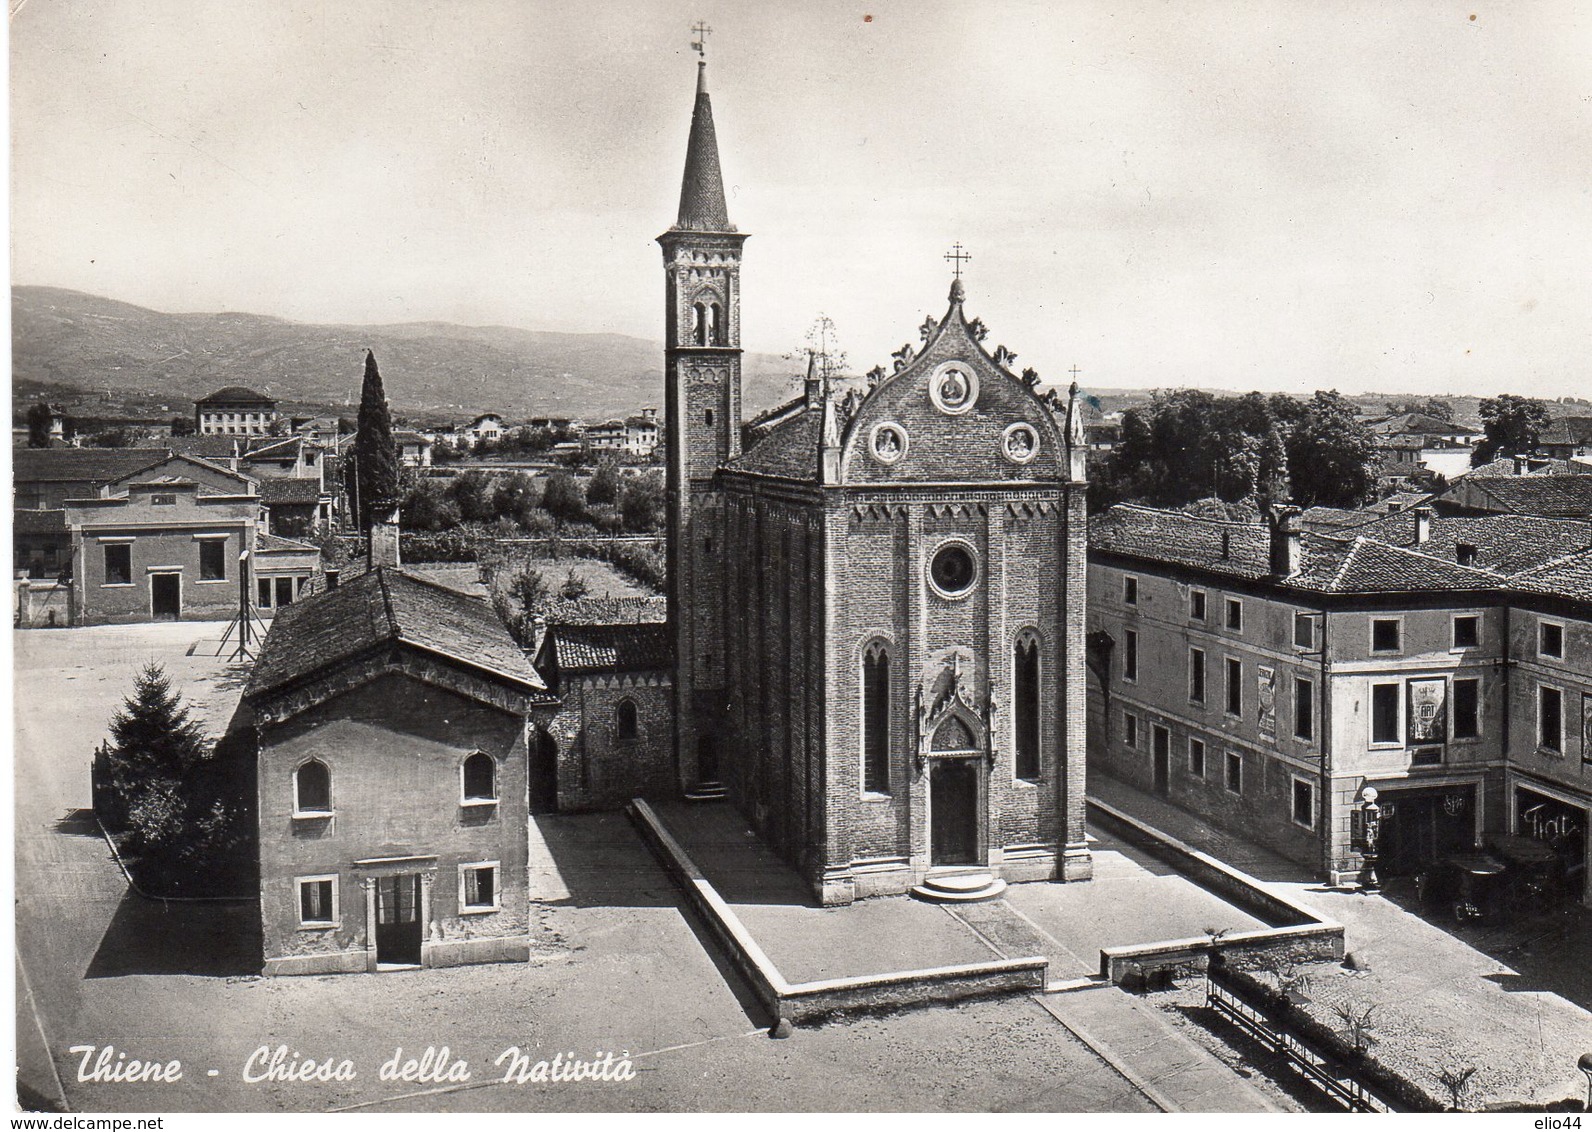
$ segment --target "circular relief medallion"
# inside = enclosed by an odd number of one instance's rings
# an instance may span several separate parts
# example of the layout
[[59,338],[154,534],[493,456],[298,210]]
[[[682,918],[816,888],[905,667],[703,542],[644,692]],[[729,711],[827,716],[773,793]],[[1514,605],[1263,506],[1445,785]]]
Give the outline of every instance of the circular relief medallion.
[[932,402],[939,411],[951,415],[959,415],[972,409],[978,398],[978,380],[972,369],[960,362],[953,361],[942,364],[931,375],[929,389]]
[[903,458],[908,448],[908,437],[903,427],[893,422],[882,422],[874,427],[870,435],[869,450],[872,456],[878,461],[885,464],[894,464]]
[[1032,426],[1024,422],[1018,422],[1006,428],[1002,438],[1002,451],[1006,458],[1014,463],[1025,464],[1033,460],[1038,453],[1039,439],[1036,431]]
[[971,547],[961,542],[949,542],[942,545],[934,554],[929,565],[929,579],[934,589],[943,597],[956,598],[964,596],[972,590],[978,579],[977,563]]

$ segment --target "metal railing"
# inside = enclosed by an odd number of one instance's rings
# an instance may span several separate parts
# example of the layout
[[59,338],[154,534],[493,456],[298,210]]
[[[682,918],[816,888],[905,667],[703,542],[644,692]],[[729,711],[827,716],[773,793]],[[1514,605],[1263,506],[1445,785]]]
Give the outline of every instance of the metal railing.
[[1391,1112],[1397,1110],[1371,1093],[1346,1067],[1319,1053],[1286,1030],[1278,1026],[1230,989],[1207,979],[1207,1005],[1224,1015],[1240,1029],[1296,1069],[1306,1081],[1328,1097],[1354,1112]]

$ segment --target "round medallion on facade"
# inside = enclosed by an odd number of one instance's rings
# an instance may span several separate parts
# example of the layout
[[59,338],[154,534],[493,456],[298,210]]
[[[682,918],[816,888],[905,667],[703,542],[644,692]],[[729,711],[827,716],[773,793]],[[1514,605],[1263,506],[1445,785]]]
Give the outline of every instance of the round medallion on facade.
[[978,580],[978,568],[976,556],[972,547],[964,541],[954,540],[942,544],[934,553],[929,563],[928,578],[931,586],[940,596],[950,599],[965,597],[975,586]]
[[869,451],[875,460],[887,465],[897,463],[906,455],[909,442],[907,433],[903,427],[893,422],[881,422],[874,427],[870,435]]
[[1004,431],[1002,439],[1002,452],[1007,459],[1018,464],[1030,463],[1038,455],[1039,439],[1036,430],[1025,422],[1018,422],[1007,427]]
[[972,409],[978,398],[979,389],[977,376],[971,368],[958,361],[944,363],[934,371],[929,380],[929,390],[932,403],[939,411],[951,415],[960,415]]

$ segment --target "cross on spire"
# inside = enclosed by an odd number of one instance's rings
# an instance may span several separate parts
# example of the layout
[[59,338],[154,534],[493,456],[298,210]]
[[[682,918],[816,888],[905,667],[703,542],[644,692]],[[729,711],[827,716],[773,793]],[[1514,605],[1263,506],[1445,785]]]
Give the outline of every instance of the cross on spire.
[[1081,370],[1074,364],[1070,371],[1074,379],[1074,382],[1076,382],[1077,377]]
[[699,20],[690,28],[693,34],[692,47],[705,61],[705,53],[706,37],[712,33],[711,27],[703,20]]
[[953,262],[954,277],[959,280],[962,263],[971,259],[971,255],[964,252],[958,240],[953,246],[952,252],[946,254],[943,258],[948,261]]

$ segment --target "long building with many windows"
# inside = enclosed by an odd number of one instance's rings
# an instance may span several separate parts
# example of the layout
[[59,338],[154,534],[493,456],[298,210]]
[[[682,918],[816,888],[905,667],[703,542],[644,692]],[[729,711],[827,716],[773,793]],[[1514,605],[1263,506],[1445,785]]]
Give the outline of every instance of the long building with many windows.
[[1451,852],[1521,836],[1550,844],[1570,891],[1587,900],[1587,830],[1592,784],[1592,523],[1516,516],[1436,517],[1424,506],[1319,531],[1303,528],[1292,510],[1259,525],[1217,521],[1135,506],[1117,506],[1090,529],[1090,771],[1122,779],[1310,866],[1334,884],[1352,878],[1362,867],[1356,819],[1364,786],[1376,787],[1384,819],[1379,851],[1384,874],[1417,873]]

